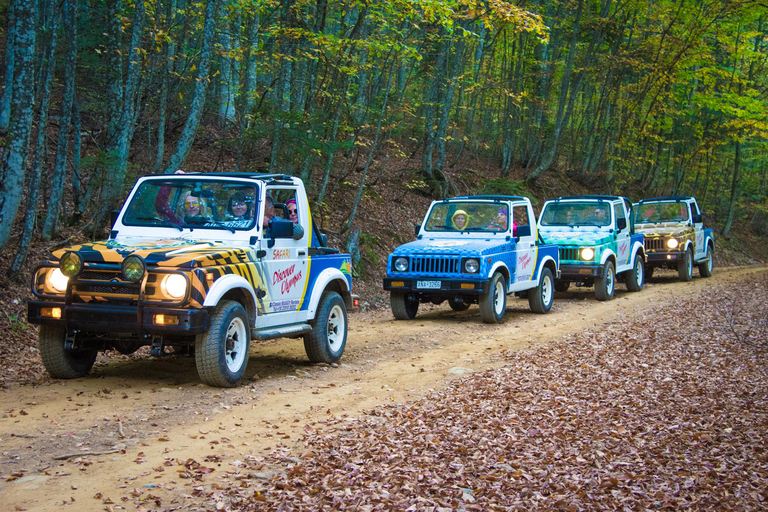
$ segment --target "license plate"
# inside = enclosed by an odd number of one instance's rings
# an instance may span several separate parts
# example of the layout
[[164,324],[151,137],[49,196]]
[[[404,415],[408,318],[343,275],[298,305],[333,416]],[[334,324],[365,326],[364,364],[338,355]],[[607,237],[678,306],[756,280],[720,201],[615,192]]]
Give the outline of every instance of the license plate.
[[417,288],[422,289],[440,289],[441,287],[441,281],[417,281]]

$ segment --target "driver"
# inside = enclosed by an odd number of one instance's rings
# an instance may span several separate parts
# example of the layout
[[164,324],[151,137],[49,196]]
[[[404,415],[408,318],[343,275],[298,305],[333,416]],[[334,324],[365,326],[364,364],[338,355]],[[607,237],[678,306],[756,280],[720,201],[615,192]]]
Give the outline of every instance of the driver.
[[466,229],[469,223],[469,215],[463,210],[459,209],[454,212],[451,218],[452,223],[454,228],[458,230],[462,230]]

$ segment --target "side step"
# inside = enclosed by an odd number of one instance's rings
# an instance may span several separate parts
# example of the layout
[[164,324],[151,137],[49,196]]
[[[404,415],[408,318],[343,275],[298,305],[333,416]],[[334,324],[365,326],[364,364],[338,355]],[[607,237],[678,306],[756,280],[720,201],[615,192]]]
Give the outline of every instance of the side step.
[[252,338],[258,340],[264,340],[285,337],[296,337],[307,333],[312,330],[312,326],[306,323],[302,323],[298,324],[295,324],[273,328],[257,329],[252,330]]

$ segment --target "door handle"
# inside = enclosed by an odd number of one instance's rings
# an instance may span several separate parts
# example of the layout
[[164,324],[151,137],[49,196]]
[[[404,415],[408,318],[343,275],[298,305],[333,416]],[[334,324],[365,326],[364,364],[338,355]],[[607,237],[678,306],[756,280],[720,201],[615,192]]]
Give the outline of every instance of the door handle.
[[301,256],[303,256],[307,253],[303,250],[299,250],[301,251],[298,251],[298,255]]

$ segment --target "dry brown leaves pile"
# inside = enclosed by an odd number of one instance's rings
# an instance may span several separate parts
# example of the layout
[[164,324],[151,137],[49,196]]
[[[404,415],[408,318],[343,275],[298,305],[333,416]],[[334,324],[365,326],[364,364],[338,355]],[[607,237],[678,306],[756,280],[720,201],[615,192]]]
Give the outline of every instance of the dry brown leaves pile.
[[[278,449],[262,460],[252,460],[229,472],[229,488],[224,492],[231,510],[575,510],[708,509],[753,510],[768,507],[768,350],[764,307],[768,302],[768,277],[733,288],[713,288],[710,295],[656,309],[639,322],[616,323],[598,332],[587,331],[545,348],[505,354],[508,366],[462,379],[446,390],[414,403],[379,408],[360,419],[335,418],[307,428],[302,455]],[[267,480],[259,471],[266,465],[283,466],[283,471]],[[739,316],[731,325],[727,317],[735,311]]]

